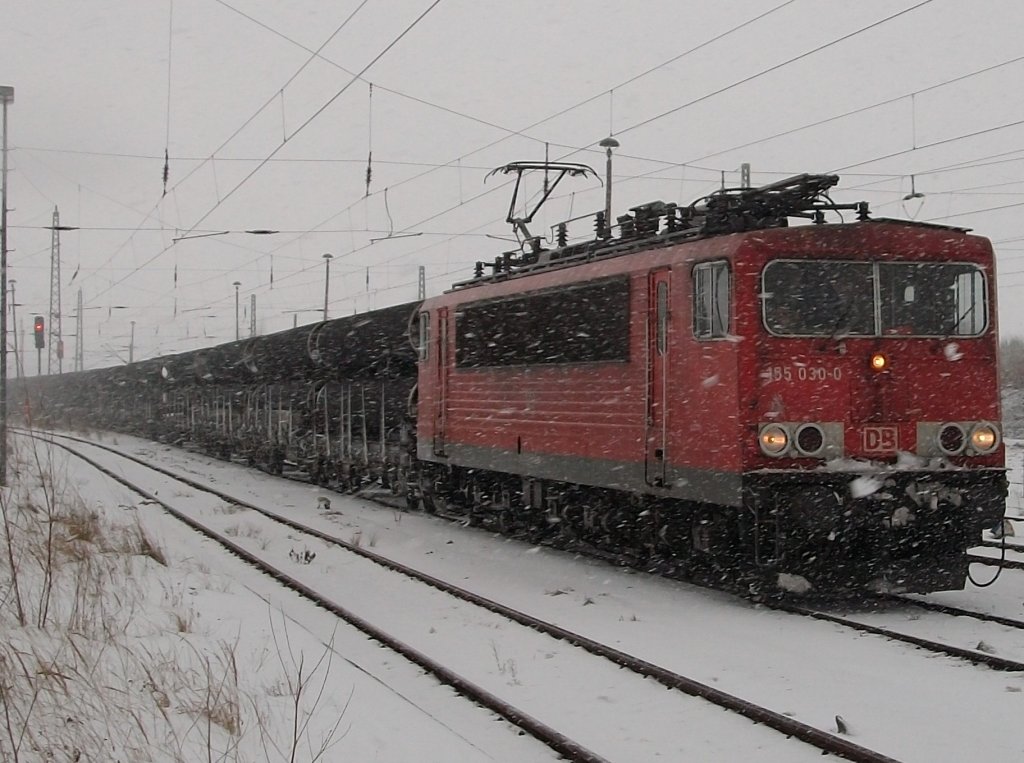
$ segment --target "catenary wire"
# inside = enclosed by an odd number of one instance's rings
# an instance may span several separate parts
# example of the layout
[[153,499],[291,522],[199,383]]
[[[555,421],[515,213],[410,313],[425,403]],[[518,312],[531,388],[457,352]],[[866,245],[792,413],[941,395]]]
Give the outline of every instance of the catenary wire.
[[[687,55],[727,36],[791,4],[795,0],[789,0],[734,27],[658,65],[631,77],[614,88],[620,88],[638,79],[662,68],[682,58]],[[514,131],[515,136],[521,134],[525,131],[558,117],[572,110],[603,96],[606,91],[602,92],[536,122],[520,131]],[[365,202],[365,198],[361,198],[340,211],[332,214],[322,222],[307,231],[304,235],[314,232],[323,225],[348,211],[350,211],[361,202]],[[441,167],[449,167],[467,157],[498,144],[512,136],[507,134],[506,136],[461,156]],[[391,185],[393,187],[415,181],[435,170],[431,169],[412,177]],[[295,239],[285,242],[269,252],[260,255],[260,257],[267,256],[293,243],[303,236],[299,236]],[[468,204],[485,195],[494,192],[494,190],[479,194],[464,203]],[[369,196],[374,196],[382,192],[374,192]],[[244,266],[250,265],[251,261],[242,265]],[[507,183],[497,187],[504,187]],[[158,256],[163,253],[162,251],[155,256]],[[268,284],[260,284],[265,287]],[[568,147],[578,150],[574,147]]]
[[[225,195],[220,197],[217,202],[185,232],[190,232],[196,228],[262,168],[270,158],[284,147],[288,141],[304,129],[326,109],[357,80],[353,78],[322,105],[273,150],[267,158],[261,162]],[[358,74],[364,74],[385,55],[442,1],[435,1],[423,12],[364,67]],[[146,260],[137,270],[141,270],[171,248],[167,246]],[[131,276],[128,275],[114,282],[92,298],[94,299],[106,293]],[[369,0],[364,1],[346,20],[345,24]]]
[[[904,11],[900,14],[896,14],[896,15],[900,15],[903,13],[910,12],[908,11],[913,10],[921,5],[927,4],[925,3],[920,3],[920,4]],[[833,43],[829,43],[832,44],[839,41],[834,41]],[[876,24],[877,26],[877,23],[884,23],[882,22],[877,22]],[[402,256],[409,256],[407,255],[399,255]],[[678,164],[674,166],[679,166]],[[444,212],[440,213],[443,214],[444,214]],[[633,128],[629,128],[627,129],[631,129]],[[472,199],[469,201],[473,201]],[[361,248],[365,248],[367,247],[363,247]],[[929,2],[931,1],[929,0],[928,0]],[[889,17],[892,18],[894,17]],[[678,107],[681,108],[683,107]],[[885,21],[884,19],[883,21]],[[872,26],[874,26],[873,24]],[[807,55],[806,53],[805,55]],[[263,256],[262,254],[261,256]]]
[[[323,43],[317,51],[312,54],[272,96],[251,115],[214,150],[208,158],[193,168],[179,181],[170,188],[172,192],[208,162],[212,161],[216,154],[220,151],[238,135],[278,97],[278,93],[295,80],[316,57],[319,52],[345,28],[352,19],[370,0],[363,0],[341,23]],[[97,268],[93,269],[93,272],[103,269],[118,254],[127,246],[127,241],[119,247]],[[147,217],[157,210],[167,192],[161,198],[153,207]],[[165,247],[157,256],[167,250]],[[103,293],[113,287],[113,285],[106,289]]]

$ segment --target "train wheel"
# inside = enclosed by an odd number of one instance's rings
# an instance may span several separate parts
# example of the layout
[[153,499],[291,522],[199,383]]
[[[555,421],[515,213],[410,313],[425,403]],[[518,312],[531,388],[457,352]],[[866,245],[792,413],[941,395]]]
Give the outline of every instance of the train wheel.
[[495,516],[495,525],[497,530],[503,534],[509,534],[515,530],[515,522],[513,512],[509,510],[499,510]]
[[583,536],[583,528],[584,510],[577,506],[567,506],[562,510],[558,528],[560,536],[565,540],[571,542],[580,540]]
[[406,467],[399,465],[396,470],[393,478],[390,482],[390,489],[393,495],[402,497],[404,501],[406,510],[416,510],[419,501],[418,490],[409,482],[409,473]]
[[361,471],[353,467],[349,472],[345,488],[346,492],[353,493],[358,491],[362,483],[363,476]]
[[421,474],[419,477],[419,491],[421,498],[424,512],[428,514],[437,514],[437,508],[432,484],[426,475]]

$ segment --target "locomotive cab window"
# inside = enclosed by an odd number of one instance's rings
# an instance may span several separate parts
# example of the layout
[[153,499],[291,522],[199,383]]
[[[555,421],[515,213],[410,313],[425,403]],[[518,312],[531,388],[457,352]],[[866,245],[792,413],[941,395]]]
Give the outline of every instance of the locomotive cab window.
[[762,278],[763,322],[769,332],[782,336],[979,336],[988,326],[987,285],[981,268],[969,263],[923,263],[855,262],[832,260],[776,260],[765,267]]
[[950,263],[902,263],[880,265],[881,330],[884,335],[978,336],[988,327],[986,283],[982,271],[972,264]]
[[874,264],[866,262],[822,261],[775,261],[764,267],[762,292],[765,325],[773,333],[783,335],[874,335],[875,331]]
[[697,264],[693,269],[693,325],[694,335],[700,339],[725,338],[728,334],[731,309],[730,274],[727,261]]

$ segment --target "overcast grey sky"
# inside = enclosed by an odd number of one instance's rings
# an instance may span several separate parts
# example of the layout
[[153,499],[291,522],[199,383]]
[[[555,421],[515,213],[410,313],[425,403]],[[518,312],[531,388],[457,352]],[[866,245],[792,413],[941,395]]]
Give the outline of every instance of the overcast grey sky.
[[[260,333],[315,319],[323,305],[324,252],[332,253],[330,309],[333,316],[415,299],[418,265],[426,266],[431,295],[469,274],[475,259],[492,259],[507,245],[486,235],[507,236],[508,187],[501,177],[483,181],[488,170],[513,160],[555,158],[604,166],[597,142],[612,132],[622,144],[615,166],[615,210],[658,198],[685,203],[737,178],[741,162],[752,163],[755,185],[800,172],[837,172],[843,177],[836,201],[869,200],[877,214],[968,226],[998,242],[1003,335],[1024,335],[1024,101],[1019,95],[1024,65],[1024,4],[1010,0],[964,3],[953,0],[733,0],[729,2],[570,0],[381,0],[318,2],[295,0],[36,0],[5,5],[0,33],[0,83],[16,88],[9,114],[10,270],[24,322],[48,309],[50,225],[55,205],[62,224],[80,228],[62,234],[64,332],[71,335],[77,289],[83,289],[87,368],[127,357],[129,321],[136,321],[136,359],[234,339],[234,281],[238,280],[244,310],[255,293]],[[537,220],[536,233],[555,221],[601,208],[604,193],[595,181],[567,181]],[[923,199],[904,202],[912,177]],[[166,197],[162,178],[165,148],[170,158]],[[366,196],[367,154],[373,149],[372,179]],[[278,230],[276,235],[247,235],[253,228]],[[231,232],[173,242],[174,237]]]

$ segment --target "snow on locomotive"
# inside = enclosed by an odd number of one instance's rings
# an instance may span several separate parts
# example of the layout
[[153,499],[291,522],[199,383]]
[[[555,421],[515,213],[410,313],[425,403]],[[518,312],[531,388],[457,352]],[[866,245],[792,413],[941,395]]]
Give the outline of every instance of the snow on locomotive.
[[[595,236],[570,244],[565,223],[556,228],[557,248],[547,249],[526,227],[535,212],[513,219],[525,247],[477,268],[476,277],[438,297],[131,365],[13,383],[11,410],[31,410],[40,423],[113,428],[242,460],[276,472],[301,472],[323,484],[351,490],[379,482],[432,510],[455,513],[535,541],[559,539],[647,566],[742,588],[940,590],[965,586],[966,549],[1003,515],[1006,487],[1000,420],[993,250],[989,242],[958,228],[869,218],[866,204],[834,204],[825,194],[838,177],[804,175],[772,185],[721,191],[686,207],[654,201],[609,224],[606,211],[595,215]],[[514,163],[502,170],[556,172],[547,195],[565,175],[593,172],[582,165]],[[790,217],[813,224],[789,226]]]
[[[869,218],[866,204],[837,205],[825,195],[838,177],[806,175],[761,188],[722,191],[686,208],[655,202],[618,219],[618,236],[599,212],[594,240],[564,245],[548,251],[532,238],[524,249],[477,268],[477,277],[423,303],[419,310],[417,451],[420,493],[427,506],[461,507],[510,531],[550,533],[702,577],[792,590],[865,588],[918,591],[963,588],[967,572],[966,549],[1003,515],[1006,484],[1001,436],[993,253],[989,241],[954,227]],[[825,222],[846,210],[856,221]],[[813,224],[789,226],[790,217],[808,218]]]

